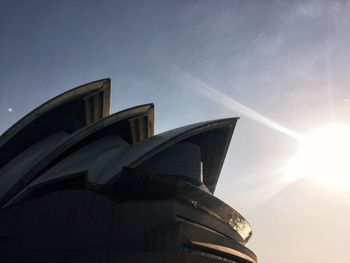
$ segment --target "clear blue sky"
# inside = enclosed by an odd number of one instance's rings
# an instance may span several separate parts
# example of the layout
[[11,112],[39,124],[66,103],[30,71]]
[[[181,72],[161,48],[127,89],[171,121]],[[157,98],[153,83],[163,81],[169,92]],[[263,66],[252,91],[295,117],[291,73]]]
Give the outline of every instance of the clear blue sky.
[[162,131],[198,121],[235,116],[241,117],[236,129],[217,188],[216,195],[241,212],[253,226],[253,236],[248,246],[256,252],[261,263],[329,262],[350,263],[349,245],[350,241],[350,193],[338,192],[310,180],[304,179],[284,185],[285,167],[298,150],[298,142],[290,133],[303,134],[333,121],[350,123],[350,1],[259,1],[212,0],[144,1],[46,1],[33,0],[29,1],[1,0],[0,6],[0,134],[20,118],[43,102],[75,86],[109,76],[112,80],[112,112],[142,103],[154,102],[156,107],[156,132]]

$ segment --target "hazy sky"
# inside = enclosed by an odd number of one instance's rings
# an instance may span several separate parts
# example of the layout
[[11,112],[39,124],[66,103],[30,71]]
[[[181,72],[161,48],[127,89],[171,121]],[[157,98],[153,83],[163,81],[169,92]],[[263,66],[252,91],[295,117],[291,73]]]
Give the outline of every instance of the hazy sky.
[[0,134],[25,114],[50,98],[81,84],[105,77],[112,78],[112,112],[139,104],[154,102],[156,107],[156,132],[204,120],[235,116],[241,117],[233,137],[217,189],[216,195],[241,212],[253,226],[253,236],[248,245],[257,255],[261,263],[329,262],[350,263],[350,190],[341,192],[306,178],[289,184],[284,181],[287,163],[298,151],[298,143],[294,135],[307,133],[333,121],[350,123],[350,1],[248,1],[221,0],[135,1],[36,1],[0,1]]

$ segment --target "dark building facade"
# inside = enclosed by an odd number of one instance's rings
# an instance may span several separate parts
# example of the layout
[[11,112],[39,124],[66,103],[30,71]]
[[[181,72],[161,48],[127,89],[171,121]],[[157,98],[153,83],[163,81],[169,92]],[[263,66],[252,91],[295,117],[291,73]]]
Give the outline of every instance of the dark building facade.
[[110,79],[103,79],[73,89],[45,103],[31,112],[6,131],[0,138],[0,262],[214,262],[257,263],[256,255],[245,246],[252,233],[249,224],[242,215],[213,195],[237,119],[231,118],[198,123],[154,135],[154,104],[141,105],[110,115]]

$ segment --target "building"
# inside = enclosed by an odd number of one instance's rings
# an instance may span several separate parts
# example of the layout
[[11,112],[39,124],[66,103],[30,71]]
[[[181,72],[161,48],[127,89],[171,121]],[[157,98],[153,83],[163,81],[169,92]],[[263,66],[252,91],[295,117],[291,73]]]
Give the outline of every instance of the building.
[[224,159],[238,118],[223,119],[198,123],[154,135],[154,104],[141,105],[110,115],[110,79],[103,79],[73,89],[45,103],[31,112],[6,131],[0,138],[0,248],[1,262],[191,262],[222,262],[257,263],[256,255],[245,246],[251,235],[251,227],[242,215],[213,195]]

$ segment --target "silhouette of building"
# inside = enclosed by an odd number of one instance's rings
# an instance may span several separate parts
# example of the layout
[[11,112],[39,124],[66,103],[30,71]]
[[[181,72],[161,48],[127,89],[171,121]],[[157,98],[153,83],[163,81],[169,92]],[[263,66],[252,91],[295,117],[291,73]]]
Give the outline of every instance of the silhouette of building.
[[103,79],[73,89],[45,103],[31,112],[6,131],[0,138],[0,262],[163,262],[257,262],[256,256],[245,245],[252,233],[249,223],[235,210],[213,195],[224,159],[238,118],[223,119],[193,124],[154,135],[154,104],[141,105],[110,115],[110,79]]

